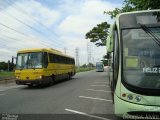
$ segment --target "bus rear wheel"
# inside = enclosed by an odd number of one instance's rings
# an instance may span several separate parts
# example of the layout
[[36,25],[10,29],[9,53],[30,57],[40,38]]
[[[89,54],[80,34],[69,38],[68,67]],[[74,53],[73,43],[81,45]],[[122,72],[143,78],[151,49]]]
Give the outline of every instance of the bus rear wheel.
[[53,85],[55,82],[55,76],[53,74],[51,77],[50,85]]
[[69,73],[68,72],[67,80],[70,80],[71,78],[71,74]]
[[28,84],[28,87],[33,87],[33,84]]

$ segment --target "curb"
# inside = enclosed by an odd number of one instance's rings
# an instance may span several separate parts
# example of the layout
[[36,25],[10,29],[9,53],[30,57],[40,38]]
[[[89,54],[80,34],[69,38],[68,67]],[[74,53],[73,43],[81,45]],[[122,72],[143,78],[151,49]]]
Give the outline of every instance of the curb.
[[15,81],[14,77],[13,79],[6,79],[0,80],[0,84],[4,84],[16,82]]

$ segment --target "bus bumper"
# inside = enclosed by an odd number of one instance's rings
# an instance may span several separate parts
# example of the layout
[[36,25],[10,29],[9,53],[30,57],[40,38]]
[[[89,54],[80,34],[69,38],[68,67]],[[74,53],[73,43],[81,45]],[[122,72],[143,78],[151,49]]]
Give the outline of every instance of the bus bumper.
[[46,84],[51,82],[53,80],[49,77],[47,77],[42,79],[28,80],[15,80],[17,85],[25,85],[38,84]]
[[131,103],[123,100],[119,98],[115,95],[114,94],[115,99],[114,100],[114,111],[116,116],[121,117],[124,119],[159,119],[160,117],[160,106],[156,106],[142,105]]

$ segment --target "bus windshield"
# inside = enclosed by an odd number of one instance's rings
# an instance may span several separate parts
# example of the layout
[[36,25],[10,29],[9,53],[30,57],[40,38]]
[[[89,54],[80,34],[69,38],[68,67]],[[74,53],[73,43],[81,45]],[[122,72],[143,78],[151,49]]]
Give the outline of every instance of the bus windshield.
[[123,74],[125,82],[133,86],[143,88],[156,89],[160,89],[160,44],[160,27],[149,27],[145,26],[146,29],[144,29],[144,25],[143,27],[136,28],[132,29],[133,28],[124,29],[122,30],[123,50]]
[[103,67],[103,63],[101,62],[97,62],[96,64],[96,68],[102,69]]
[[42,68],[42,53],[40,52],[36,52],[32,53],[19,53],[17,56],[17,62],[16,69],[26,69],[35,68],[33,69],[38,68]]

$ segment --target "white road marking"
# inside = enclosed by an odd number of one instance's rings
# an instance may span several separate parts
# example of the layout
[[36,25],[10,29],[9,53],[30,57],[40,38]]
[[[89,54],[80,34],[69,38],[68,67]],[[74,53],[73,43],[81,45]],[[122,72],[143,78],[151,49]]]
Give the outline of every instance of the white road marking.
[[0,94],[0,96],[4,95],[6,94]]
[[110,91],[100,90],[90,89],[86,89],[87,91],[91,91],[104,92],[112,92]]
[[93,83],[98,83],[107,84],[107,82],[95,82]]
[[4,90],[0,90],[0,92],[6,91]]
[[5,91],[11,89],[22,87],[24,86],[20,86],[16,85],[15,86],[3,87],[5,86],[0,86],[0,91]]
[[89,85],[92,86],[99,86],[106,87],[110,87],[106,85]]
[[89,99],[101,100],[102,101],[112,102],[112,100],[105,99],[99,98],[90,97],[84,96],[80,96],[78,97]]
[[78,111],[69,109],[64,109],[67,111],[78,114],[83,115],[89,117],[95,118],[103,120],[111,120],[106,118],[105,118],[93,115],[88,114],[83,112]]

